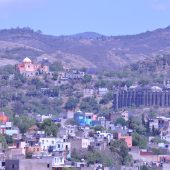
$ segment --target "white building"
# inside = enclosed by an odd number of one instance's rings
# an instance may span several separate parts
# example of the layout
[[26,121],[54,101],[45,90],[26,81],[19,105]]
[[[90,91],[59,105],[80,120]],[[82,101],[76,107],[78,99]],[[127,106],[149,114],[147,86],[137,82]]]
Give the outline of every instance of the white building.
[[85,138],[84,137],[81,141],[82,143],[82,147],[83,149],[87,149],[88,147],[89,145],[90,147],[90,140]]
[[19,129],[16,127],[14,127],[12,122],[7,122],[4,124],[0,125],[0,134],[5,134],[10,136],[14,135],[18,135],[19,133]]
[[43,151],[49,151],[47,150],[51,147],[53,150],[53,152],[61,152],[65,153],[66,157],[69,158],[71,154],[70,149],[71,151],[70,146],[70,142],[66,141],[66,139],[60,138],[50,137],[46,137],[44,138],[40,138],[39,141],[40,146]]
[[106,94],[109,92],[107,88],[99,88],[98,90],[98,94],[101,96],[105,95]]
[[65,161],[65,159],[61,156],[55,156],[52,161],[52,165],[53,167],[61,165],[64,165]]
[[83,92],[83,96],[86,97],[90,97],[94,96],[94,89],[84,89]]
[[167,140],[165,141],[170,142],[170,133],[168,133],[164,135],[161,134],[161,138],[164,140]]
[[65,127],[66,131],[66,135],[69,136],[75,137],[76,135],[77,126],[73,125],[75,126],[69,125],[68,125]]
[[150,120],[149,123],[149,128],[152,129],[154,127],[156,129],[160,128],[159,127],[159,120],[157,119],[152,119],[154,120]]
[[42,122],[46,119],[51,119],[52,118],[52,114],[48,114],[50,115],[42,115],[41,118],[41,122]]

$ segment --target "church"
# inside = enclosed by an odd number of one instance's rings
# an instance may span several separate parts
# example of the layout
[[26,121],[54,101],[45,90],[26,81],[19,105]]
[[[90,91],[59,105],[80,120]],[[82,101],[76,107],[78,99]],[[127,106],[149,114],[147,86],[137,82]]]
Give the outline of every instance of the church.
[[49,73],[49,69],[48,65],[44,64],[45,63],[41,64],[34,64],[31,60],[31,59],[27,57],[22,61],[22,63],[16,65],[18,66],[16,66],[18,70],[20,73],[21,74],[26,77],[33,77],[41,74],[48,73]]

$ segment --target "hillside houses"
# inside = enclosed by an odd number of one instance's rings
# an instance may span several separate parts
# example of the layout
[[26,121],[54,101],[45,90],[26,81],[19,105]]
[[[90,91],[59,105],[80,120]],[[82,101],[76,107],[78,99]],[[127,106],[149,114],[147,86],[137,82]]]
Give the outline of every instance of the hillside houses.
[[[133,157],[136,162],[141,161],[141,165],[146,163],[149,165],[155,166],[154,162],[158,166],[162,166],[167,164],[169,160],[168,152],[170,151],[168,143],[164,145],[161,143],[156,144],[158,145],[153,145],[152,142],[148,143],[147,148],[145,151],[133,145],[133,130],[132,130],[125,126],[120,125],[116,125],[107,118],[103,116],[98,116],[92,113],[86,113],[79,111],[75,113],[75,120],[77,124],[72,125],[70,124],[61,124],[57,136],[48,136],[45,132],[40,130],[38,126],[34,125],[28,129],[26,133],[22,137],[22,141],[21,139],[17,139],[12,136],[14,141],[13,145],[9,146],[7,151],[3,154],[9,159],[6,159],[6,168],[9,169],[12,165],[17,166],[22,167],[26,168],[30,164],[33,168],[41,167],[53,170],[54,169],[65,167],[83,168],[84,167],[88,168],[87,162],[83,160],[79,162],[75,160],[73,165],[70,161],[74,158],[76,151],[81,152],[81,154],[88,152],[89,150],[101,152],[108,152],[108,154],[111,154],[109,150],[111,143],[115,141],[124,141],[127,147],[129,152]],[[163,134],[169,132],[168,127],[169,118],[163,117],[157,117],[154,124],[150,120],[150,128],[155,124],[155,128],[159,127],[162,133],[162,140],[164,135]],[[157,149],[164,150],[164,155],[155,155],[152,148],[156,147]],[[3,125],[8,129],[13,127],[11,123],[7,122]],[[123,111],[121,115],[127,115],[127,112]],[[23,159],[31,156],[29,160]],[[36,166],[35,164],[35,160],[38,160]],[[48,117],[47,119],[52,119],[52,117]],[[133,164],[138,167],[137,163]],[[102,163],[100,167],[103,167]]]

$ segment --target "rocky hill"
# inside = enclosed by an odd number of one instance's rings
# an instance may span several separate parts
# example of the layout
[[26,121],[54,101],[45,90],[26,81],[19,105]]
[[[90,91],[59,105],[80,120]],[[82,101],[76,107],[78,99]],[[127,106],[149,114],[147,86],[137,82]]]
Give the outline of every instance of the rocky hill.
[[63,63],[67,67],[83,67],[101,69],[118,69],[123,66],[131,64],[137,61],[152,57],[158,54],[166,54],[170,53],[170,27],[162,29],[157,29],[157,30],[136,35],[114,36],[106,36],[102,35],[92,32],[88,32],[74,35],[66,36],[57,36],[43,35],[40,31],[36,31],[36,32],[29,28],[20,28],[5,30],[0,30],[0,64],[3,65],[8,63],[13,64],[21,60],[26,56],[30,57],[34,60],[40,60],[46,57],[52,62],[57,60]]

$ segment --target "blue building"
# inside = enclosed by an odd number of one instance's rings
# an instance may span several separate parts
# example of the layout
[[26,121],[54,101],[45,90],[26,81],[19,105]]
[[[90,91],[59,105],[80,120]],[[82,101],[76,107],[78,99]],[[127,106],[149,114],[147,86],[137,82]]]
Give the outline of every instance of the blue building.
[[92,113],[84,113],[81,111],[79,111],[74,114],[74,119],[77,125],[82,126],[94,126],[98,124],[98,121],[95,119],[97,119],[97,115],[96,115]]

